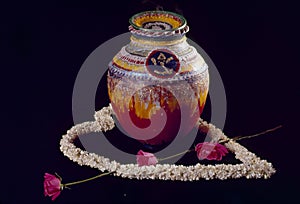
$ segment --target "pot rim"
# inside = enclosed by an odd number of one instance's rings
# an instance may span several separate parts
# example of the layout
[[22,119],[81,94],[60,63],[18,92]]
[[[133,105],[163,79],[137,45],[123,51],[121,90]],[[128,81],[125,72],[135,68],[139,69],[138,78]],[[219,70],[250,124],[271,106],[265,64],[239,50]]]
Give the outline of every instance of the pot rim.
[[[183,29],[187,26],[187,22],[185,18],[181,15],[173,12],[167,11],[143,11],[145,12],[141,12],[134,15],[129,19],[129,22],[132,27],[137,30],[140,30],[148,32],[155,32],[162,33],[170,31],[175,31]],[[135,21],[137,18],[149,15],[158,15],[156,14],[164,16],[169,19],[171,18],[176,20],[176,22],[178,18],[180,22],[180,25],[171,29],[161,29],[163,30],[155,29],[151,29],[145,28],[141,25],[137,25],[135,22]],[[162,22],[167,23],[167,22],[162,20]],[[151,22],[150,20],[149,22]]]

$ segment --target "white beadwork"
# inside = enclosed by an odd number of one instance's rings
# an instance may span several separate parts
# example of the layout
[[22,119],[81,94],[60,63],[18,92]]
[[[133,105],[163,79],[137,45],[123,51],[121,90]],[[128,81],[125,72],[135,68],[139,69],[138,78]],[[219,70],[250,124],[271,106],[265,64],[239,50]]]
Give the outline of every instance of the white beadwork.
[[198,163],[198,164],[191,166],[187,166],[171,164],[159,164],[148,166],[139,166],[136,164],[121,164],[115,161],[110,161],[109,159],[99,155],[82,150],[76,147],[73,143],[74,140],[81,135],[93,132],[106,131],[113,129],[115,125],[111,115],[113,112],[111,106],[103,108],[95,113],[95,121],[78,124],[72,127],[62,138],[60,142],[60,151],[71,160],[78,163],[80,166],[84,165],[99,169],[101,172],[106,171],[113,172],[113,175],[131,179],[150,179],[171,180],[192,181],[202,179],[210,180],[211,179],[218,179],[223,180],[225,179],[246,177],[247,179],[254,178],[264,178],[266,179],[276,172],[271,163],[267,162],[266,160],[262,160],[253,153],[249,152],[246,148],[225,136],[221,130],[201,119],[199,119],[198,124],[201,128],[205,128],[209,130],[208,134],[209,134],[213,141],[225,141],[225,145],[231,152],[235,153],[235,158],[241,161],[243,163],[234,165],[230,164],[204,165]]

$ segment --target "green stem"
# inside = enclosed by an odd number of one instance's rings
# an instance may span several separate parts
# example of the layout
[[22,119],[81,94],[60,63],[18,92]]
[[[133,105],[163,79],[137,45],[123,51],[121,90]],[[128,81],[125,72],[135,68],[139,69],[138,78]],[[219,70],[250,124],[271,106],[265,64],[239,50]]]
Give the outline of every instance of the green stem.
[[162,161],[166,160],[179,156],[188,152],[194,151],[192,150],[186,150],[182,152],[168,157],[158,159],[158,161]]
[[[251,138],[259,136],[267,133],[270,132],[274,131],[282,127],[282,125],[280,125],[274,128],[270,129],[269,129],[259,133],[251,135],[245,136],[239,136],[231,138],[231,139],[235,141],[244,139],[249,138]],[[230,138],[229,138],[227,139],[226,139],[219,141],[219,143],[226,142],[230,140]]]
[[93,180],[97,178],[99,178],[103,176],[111,174],[113,172],[106,172],[108,173],[104,173],[90,178],[78,181],[65,184],[63,184],[64,187],[73,185],[83,183],[88,181]]

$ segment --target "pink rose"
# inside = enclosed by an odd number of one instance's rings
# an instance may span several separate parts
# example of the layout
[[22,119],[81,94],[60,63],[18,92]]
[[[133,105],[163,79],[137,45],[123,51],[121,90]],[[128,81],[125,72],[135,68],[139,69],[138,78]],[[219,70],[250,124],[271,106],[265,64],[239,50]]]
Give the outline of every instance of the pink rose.
[[61,189],[61,180],[54,175],[47,173],[45,173],[44,178],[44,195],[47,196],[52,197],[52,201],[53,201],[60,195]]
[[224,157],[228,152],[227,148],[221,144],[215,143],[203,142],[205,143],[198,143],[195,148],[196,153],[197,151],[197,156],[199,160],[205,159],[210,160],[221,160],[223,155]]
[[158,163],[158,161],[154,154],[142,151],[143,150],[139,150],[139,151],[136,156],[137,162],[137,163],[139,166],[150,165],[154,165]]

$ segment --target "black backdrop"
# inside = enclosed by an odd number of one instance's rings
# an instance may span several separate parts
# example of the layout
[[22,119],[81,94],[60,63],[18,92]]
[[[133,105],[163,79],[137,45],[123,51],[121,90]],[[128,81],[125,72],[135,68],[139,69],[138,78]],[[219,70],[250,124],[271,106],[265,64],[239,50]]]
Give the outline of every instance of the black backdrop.
[[59,141],[62,134],[73,125],[71,107],[73,86],[80,67],[89,54],[102,43],[119,34],[127,32],[128,26],[128,18],[137,12],[156,9],[158,7],[183,14],[186,18],[191,29],[187,36],[199,44],[209,55],[216,65],[223,79],[227,96],[227,118],[224,130],[229,136],[252,134],[282,124],[283,128],[273,133],[240,142],[247,148],[273,163],[278,172],[270,179],[249,180],[244,179],[221,181],[176,182],[166,181],[143,181],[124,179],[110,176],[76,186],[63,192],[55,202],[60,203],[158,203],[162,202],[179,203],[197,202],[202,203],[297,203],[298,183],[298,142],[299,132],[292,131],[298,127],[299,102],[300,94],[297,72],[299,68],[298,33],[299,18],[296,4],[285,1],[177,1],[173,0],[149,1],[100,1],[94,2],[71,0],[47,2],[12,2],[8,5],[1,5],[1,81],[2,127],[1,156],[0,203],[51,203],[50,199],[43,196],[43,174],[58,172],[66,182],[85,178],[96,175],[98,171],[85,167],[81,167],[64,157],[59,150]]

